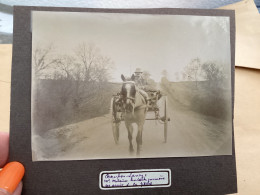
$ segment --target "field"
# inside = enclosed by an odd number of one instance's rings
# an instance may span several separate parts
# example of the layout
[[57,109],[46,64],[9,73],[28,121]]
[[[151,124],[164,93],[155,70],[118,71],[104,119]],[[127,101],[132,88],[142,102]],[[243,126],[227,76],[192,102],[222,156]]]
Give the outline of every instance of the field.
[[32,102],[34,112],[32,113],[34,125],[34,132],[37,134],[42,134],[49,130],[73,123],[93,118],[104,115],[109,113],[110,106],[110,102],[113,94],[115,94],[120,91],[120,85],[115,83],[106,83],[108,82],[100,83],[78,83],[77,81],[65,80],[49,80],[39,80],[38,81],[35,87],[35,95],[34,102]]
[[[228,88],[218,87],[215,85],[211,85],[210,81],[204,81],[192,82],[188,81],[184,82],[168,82],[167,80],[163,80],[161,86],[164,91],[183,106],[195,112],[208,116],[210,116],[229,121],[231,120],[231,112],[232,114],[231,105],[231,90]],[[222,86],[228,86],[227,84]]]

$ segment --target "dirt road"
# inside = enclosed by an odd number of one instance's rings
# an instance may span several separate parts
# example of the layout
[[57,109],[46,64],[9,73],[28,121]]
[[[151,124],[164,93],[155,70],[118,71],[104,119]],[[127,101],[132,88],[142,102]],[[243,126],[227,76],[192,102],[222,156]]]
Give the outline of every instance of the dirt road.
[[[168,98],[168,114],[171,120],[168,125],[168,136],[167,143],[163,143],[163,125],[155,121],[146,121],[144,126],[142,152],[140,157],[144,158],[148,157],[170,157],[193,156],[222,155],[231,153],[231,124],[215,118],[211,118],[189,110],[172,98]],[[120,124],[120,132],[119,145],[115,145],[112,132],[111,115],[106,115],[101,117],[96,118],[49,131],[43,138],[35,137],[34,143],[38,142],[35,153],[38,155],[35,158],[39,160],[47,160],[51,159],[55,160],[86,159],[127,158],[137,157],[133,154],[129,154],[128,150],[129,144],[127,136],[127,131],[123,122]],[[135,139],[137,131],[135,125],[134,137]],[[150,112],[147,117],[153,117]],[[134,138],[134,148],[136,143]]]

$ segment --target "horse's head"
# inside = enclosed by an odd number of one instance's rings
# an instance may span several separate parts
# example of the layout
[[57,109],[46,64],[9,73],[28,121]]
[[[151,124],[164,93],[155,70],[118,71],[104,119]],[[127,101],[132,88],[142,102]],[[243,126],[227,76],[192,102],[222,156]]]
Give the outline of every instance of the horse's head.
[[134,80],[135,76],[133,75],[132,74],[131,78],[125,78],[124,75],[121,75],[121,77],[124,83],[123,84],[121,89],[121,93],[123,101],[125,105],[125,108],[127,112],[132,112],[134,108],[135,102],[136,89]]

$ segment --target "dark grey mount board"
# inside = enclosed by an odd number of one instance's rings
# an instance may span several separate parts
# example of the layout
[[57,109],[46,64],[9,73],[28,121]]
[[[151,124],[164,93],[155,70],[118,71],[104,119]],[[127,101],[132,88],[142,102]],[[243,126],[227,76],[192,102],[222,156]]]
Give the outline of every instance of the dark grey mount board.
[[[31,53],[32,44],[31,21],[31,11],[56,11],[79,12],[131,13],[142,14],[194,15],[213,16],[225,16],[230,17],[231,51],[232,77],[232,99],[234,108],[234,76],[235,42],[235,16],[234,11],[224,10],[205,10],[164,8],[158,9],[101,9],[79,8],[30,7],[19,7],[14,7],[14,23],[13,46],[12,71],[11,105],[10,128],[10,161],[16,160],[24,164],[26,171],[23,182],[24,182],[23,194],[27,195],[48,194],[60,194],[64,195],[69,194],[212,194],[228,194],[237,192],[237,187],[236,166],[234,144],[234,132],[233,134],[232,155],[222,156],[194,157],[170,158],[136,159],[89,160],[73,161],[68,161],[32,162],[31,145]],[[100,171],[119,170],[150,169],[161,169],[159,168],[171,169],[172,185],[168,188],[156,188],[117,190],[101,190],[99,187],[99,175]]]

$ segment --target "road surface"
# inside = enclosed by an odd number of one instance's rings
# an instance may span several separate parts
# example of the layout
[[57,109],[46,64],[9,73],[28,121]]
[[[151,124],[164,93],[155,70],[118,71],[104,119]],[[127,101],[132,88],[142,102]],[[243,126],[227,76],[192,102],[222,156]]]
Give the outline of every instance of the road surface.
[[[231,153],[231,124],[222,120],[203,115],[189,110],[172,98],[168,96],[168,114],[171,120],[168,124],[168,136],[167,143],[164,143],[163,124],[156,121],[146,121],[144,126],[143,137],[143,143],[140,158],[161,157],[174,157],[197,156],[222,155]],[[123,121],[120,126],[120,132],[119,145],[115,145],[112,132],[111,115],[105,115],[100,117],[65,126],[57,129],[51,130],[42,137],[37,136],[33,138],[34,148],[34,160],[62,160],[85,159],[97,159],[120,158],[136,158],[135,153],[131,155],[128,151],[129,144],[127,136],[127,131]],[[136,151],[136,143],[135,139],[137,131],[135,124],[134,126],[135,127],[133,144]],[[151,113],[146,117],[152,116]]]

